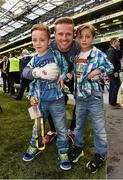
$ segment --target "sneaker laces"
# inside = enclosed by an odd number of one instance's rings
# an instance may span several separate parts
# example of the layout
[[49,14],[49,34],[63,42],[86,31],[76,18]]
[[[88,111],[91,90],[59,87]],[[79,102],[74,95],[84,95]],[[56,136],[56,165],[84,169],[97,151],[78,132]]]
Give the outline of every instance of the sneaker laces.
[[27,153],[30,154],[34,154],[37,150],[37,148],[30,146],[29,147],[27,150]]
[[82,148],[78,147],[74,145],[72,145],[71,152],[71,153],[73,156],[77,156],[82,152]]
[[68,154],[67,151],[68,153],[68,148],[62,148],[64,149],[60,149],[59,152],[59,158],[61,162],[61,163],[65,163],[66,164],[70,162],[68,158]]

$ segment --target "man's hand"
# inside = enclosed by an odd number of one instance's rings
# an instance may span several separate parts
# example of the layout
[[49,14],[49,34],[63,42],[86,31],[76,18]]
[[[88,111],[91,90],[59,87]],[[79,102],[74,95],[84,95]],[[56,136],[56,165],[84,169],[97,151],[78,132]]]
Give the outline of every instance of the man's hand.
[[34,70],[32,72],[33,77],[36,78],[40,78],[50,80],[54,80],[58,78],[59,74],[59,70],[56,63],[52,63],[45,65],[45,66],[40,68],[38,67],[34,68]]
[[116,71],[114,74],[114,77],[118,77],[119,75],[118,71],[117,73]]

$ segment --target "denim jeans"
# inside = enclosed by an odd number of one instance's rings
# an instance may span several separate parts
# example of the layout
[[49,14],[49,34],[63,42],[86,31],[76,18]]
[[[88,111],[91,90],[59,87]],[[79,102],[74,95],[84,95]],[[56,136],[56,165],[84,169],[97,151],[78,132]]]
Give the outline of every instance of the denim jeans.
[[[67,131],[66,114],[64,98],[60,98],[60,99],[52,101],[42,101],[41,104],[41,111],[43,114],[44,120],[46,120],[49,114],[52,116],[53,122],[54,123],[57,134],[57,143],[56,143],[58,148],[61,147],[68,147]],[[30,144],[33,146],[35,146],[35,141],[36,129],[34,124],[33,128],[32,137]]]
[[74,131],[75,135],[75,142],[74,142],[76,146],[83,147],[84,145],[84,130],[86,118],[88,113],[90,113],[91,114],[92,122],[94,133],[94,143],[96,151],[97,152],[100,154],[106,154],[107,152],[107,140],[105,127],[104,112],[103,100],[103,96],[101,92],[97,94],[95,91],[95,95],[92,95],[87,98],[78,97],[76,100],[76,127]]

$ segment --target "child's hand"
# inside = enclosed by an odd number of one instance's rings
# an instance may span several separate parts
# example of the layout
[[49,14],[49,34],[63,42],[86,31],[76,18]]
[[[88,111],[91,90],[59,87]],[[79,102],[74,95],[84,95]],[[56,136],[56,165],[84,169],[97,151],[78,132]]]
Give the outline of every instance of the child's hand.
[[90,73],[88,74],[87,79],[90,80],[95,77],[95,76],[100,74],[100,70],[96,69],[94,70]]
[[67,73],[66,76],[67,76],[69,80],[71,80],[73,76],[71,73]]
[[33,107],[34,106],[38,105],[38,101],[39,102],[37,97],[32,96],[30,99],[30,103]]

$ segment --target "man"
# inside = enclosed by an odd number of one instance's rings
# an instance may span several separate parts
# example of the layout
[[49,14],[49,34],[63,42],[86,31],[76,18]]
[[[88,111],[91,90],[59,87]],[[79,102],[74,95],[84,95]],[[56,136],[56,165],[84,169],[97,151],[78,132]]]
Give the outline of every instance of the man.
[[109,76],[110,80],[109,95],[109,103],[112,107],[116,108],[120,108],[121,107],[120,104],[117,103],[117,96],[119,88],[121,84],[119,75],[121,68],[121,64],[120,60],[122,56],[122,54],[120,50],[120,43],[119,38],[115,37],[110,40],[110,45],[111,45],[107,51],[107,56],[110,61],[113,65],[114,66],[114,70],[112,74]]
[[31,55],[30,57],[29,53],[27,49],[23,49],[22,52],[22,57],[20,61],[20,65],[21,79],[19,91],[17,95],[12,97],[17,100],[21,100],[23,96],[25,90],[27,87],[27,92],[29,89],[29,85],[31,81],[32,80],[30,80],[23,78],[22,73],[23,70],[31,59]]
[[10,85],[8,75],[7,69],[8,63],[8,57],[6,56],[4,56],[1,63],[1,72],[2,74],[1,75],[3,79],[3,92],[6,93],[6,92],[9,93],[10,89]]
[[9,59],[7,66],[7,70],[10,82],[10,94],[12,97],[15,93],[15,89],[14,84],[15,83],[19,84],[20,82],[20,73],[19,60],[16,56],[15,52],[13,52],[12,51],[11,56]]
[[[59,50],[65,57],[69,65],[69,71],[68,69],[69,75],[69,77],[67,78],[72,79],[68,82],[65,82],[65,85],[67,85],[71,93],[73,93],[73,86],[74,82],[73,78],[70,74],[73,69],[73,62],[75,58],[75,56],[79,53],[80,49],[78,44],[74,39],[73,41],[74,33],[74,25],[72,19],[68,17],[61,17],[55,21],[55,27],[54,32],[55,40],[52,41],[50,45],[52,49],[57,50]],[[40,69],[34,68],[36,69],[29,69],[29,67],[26,67],[23,72],[24,77],[27,78],[31,79],[33,74],[33,78],[35,78],[42,77],[42,73],[44,69],[40,68]],[[56,133],[54,125],[51,117],[48,118],[50,124],[51,130],[52,131],[48,132],[44,139],[45,143],[46,144],[50,143],[54,138],[56,135]],[[46,73],[43,74],[43,76],[43,78],[56,78],[55,76],[56,74],[56,77],[58,72],[56,67],[52,65],[52,67],[50,67],[50,69],[46,67],[44,67]],[[74,130],[75,126],[75,109],[74,109],[72,122],[71,123],[70,128],[70,132],[68,135],[71,139],[72,141],[73,139],[73,135],[72,131]],[[68,99],[68,98],[66,95],[65,98],[66,104]],[[46,75],[44,75],[44,74],[48,74]],[[44,77],[44,76],[48,76],[46,77]],[[40,72],[41,69],[41,73]]]

